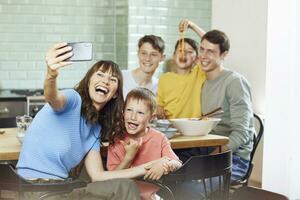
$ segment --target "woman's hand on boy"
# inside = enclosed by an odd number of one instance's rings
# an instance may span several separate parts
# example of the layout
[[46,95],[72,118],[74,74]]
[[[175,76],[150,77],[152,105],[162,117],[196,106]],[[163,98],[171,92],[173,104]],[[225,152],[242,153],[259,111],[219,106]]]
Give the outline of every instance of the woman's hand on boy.
[[167,174],[170,172],[172,172],[176,170],[182,166],[182,163],[176,160],[172,160],[168,161],[169,162],[163,164],[163,169],[164,167],[165,173],[164,172],[165,176]]
[[164,170],[163,165],[164,163],[159,161],[157,162],[156,162],[149,166],[145,168],[147,170],[145,175],[144,178],[145,179],[155,180],[159,180],[161,177],[161,176],[165,174],[165,168]]
[[176,170],[182,166],[182,164],[180,161],[176,160],[171,160],[170,158],[166,157],[162,157],[161,159],[154,161],[155,162],[145,167],[146,171],[146,173],[144,177],[144,179],[157,180],[159,180],[162,176],[167,174]]

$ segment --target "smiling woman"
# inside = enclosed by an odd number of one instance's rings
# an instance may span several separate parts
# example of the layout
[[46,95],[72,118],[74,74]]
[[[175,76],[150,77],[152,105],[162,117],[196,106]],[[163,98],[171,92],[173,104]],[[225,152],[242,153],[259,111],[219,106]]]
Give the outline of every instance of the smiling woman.
[[[79,83],[75,89],[80,93],[82,97],[87,103],[82,105],[82,113],[86,115],[92,122],[96,122],[99,120],[102,127],[102,131],[101,138],[107,140],[111,140],[111,136],[114,128],[118,132],[123,129],[121,126],[123,119],[121,115],[122,113],[117,111],[122,110],[123,106],[123,91],[122,93],[123,81],[122,76],[119,69],[117,65],[111,61],[99,61],[88,71],[86,75]],[[115,117],[108,117],[114,113]],[[113,120],[117,119],[117,121]]]
[[[117,64],[111,61],[99,61],[91,67],[84,77],[74,89],[58,91],[56,80],[59,69],[72,63],[64,61],[72,56],[71,48],[65,43],[59,43],[50,48],[46,55],[47,75],[44,84],[44,93],[45,99],[48,103],[41,109],[34,119],[25,136],[17,167],[17,173],[26,179],[46,179],[63,180],[67,178],[70,171],[75,167],[83,160],[87,171],[92,181],[86,188],[87,193],[84,193],[81,199],[90,199],[90,195],[98,198],[109,195],[110,199],[139,199],[137,188],[133,182],[123,178],[131,178],[142,175],[146,173],[145,167],[153,163],[148,163],[142,166],[129,169],[110,172],[104,172],[100,152],[101,139],[110,139],[114,133],[122,134],[123,127],[122,112],[121,112],[124,102],[122,94],[122,75]],[[69,199],[73,199],[71,193]],[[29,199],[33,199],[29,195]]]

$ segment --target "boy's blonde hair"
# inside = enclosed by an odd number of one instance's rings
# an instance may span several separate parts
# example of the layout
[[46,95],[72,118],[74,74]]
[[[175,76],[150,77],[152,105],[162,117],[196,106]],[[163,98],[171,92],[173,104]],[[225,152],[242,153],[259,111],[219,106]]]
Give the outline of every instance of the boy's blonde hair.
[[143,88],[139,87],[141,88],[136,88],[130,91],[127,95],[124,106],[124,110],[129,100],[136,100],[145,102],[145,103],[149,109],[151,113],[151,114],[155,113],[156,107],[157,106],[156,101],[155,94],[154,96],[153,92],[146,88]]

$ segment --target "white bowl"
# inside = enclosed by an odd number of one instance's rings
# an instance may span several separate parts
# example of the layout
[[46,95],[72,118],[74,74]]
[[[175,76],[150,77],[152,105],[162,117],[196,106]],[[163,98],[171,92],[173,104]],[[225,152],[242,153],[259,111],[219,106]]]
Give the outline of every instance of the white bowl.
[[169,120],[163,119],[159,119],[155,121],[156,125],[156,127],[166,128],[170,127],[171,123]]
[[209,118],[204,120],[200,120],[196,118],[181,118],[179,119],[170,119],[170,120],[174,127],[178,128],[180,132],[184,135],[191,136],[196,136],[207,135],[218,123],[221,119],[217,118]]

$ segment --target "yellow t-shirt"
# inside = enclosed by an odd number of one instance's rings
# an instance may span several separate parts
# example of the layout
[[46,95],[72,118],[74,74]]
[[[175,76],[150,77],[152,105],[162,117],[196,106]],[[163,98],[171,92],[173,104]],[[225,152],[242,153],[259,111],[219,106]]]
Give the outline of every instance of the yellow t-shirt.
[[158,105],[164,108],[165,112],[169,118],[188,118],[199,117],[201,114],[201,89],[203,84],[205,80],[205,73],[201,69],[201,65],[195,65],[190,74],[183,75],[177,74],[173,72],[169,72],[161,75],[159,79],[157,95],[157,99]]

